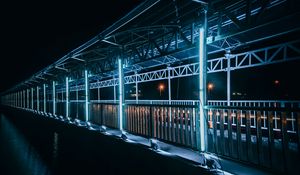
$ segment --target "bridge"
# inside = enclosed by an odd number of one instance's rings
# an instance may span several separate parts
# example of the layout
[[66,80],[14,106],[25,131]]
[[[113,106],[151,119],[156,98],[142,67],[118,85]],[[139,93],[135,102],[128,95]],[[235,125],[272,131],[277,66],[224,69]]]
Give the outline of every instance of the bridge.
[[[22,82],[1,94],[1,103],[9,107],[32,112],[44,117],[53,118],[67,123],[101,131],[103,133],[115,133],[126,140],[138,137],[155,149],[163,149],[163,143],[183,149],[192,150],[189,158],[193,160],[193,155],[212,155],[281,173],[295,173],[299,164],[300,140],[300,99],[239,99],[232,90],[232,74],[241,70],[255,70],[260,67],[267,67],[271,65],[283,65],[287,63],[299,64],[300,54],[300,22],[299,4],[294,0],[231,0],[227,1],[217,0],[210,1],[190,0],[173,1],[169,0],[146,0],[121,19],[88,41]],[[221,85],[226,89],[225,98],[213,98],[209,95],[213,87],[208,80],[211,75],[222,74],[226,81]],[[210,168],[219,169],[216,161]],[[262,88],[257,84],[256,88]]]

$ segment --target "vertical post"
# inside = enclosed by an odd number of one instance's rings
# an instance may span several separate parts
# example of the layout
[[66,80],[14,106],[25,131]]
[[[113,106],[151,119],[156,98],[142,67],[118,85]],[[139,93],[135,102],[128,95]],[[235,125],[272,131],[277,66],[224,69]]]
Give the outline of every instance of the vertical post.
[[230,100],[231,94],[231,85],[230,87],[231,83],[231,79],[230,68],[231,70],[230,66],[231,68],[230,61],[230,50],[226,50],[226,52],[225,56],[227,60],[227,106],[230,106],[230,102],[231,98]]
[[204,14],[204,23],[203,27],[200,28],[199,35],[199,99],[200,101],[199,106],[199,110],[200,116],[199,114],[199,119],[197,119],[197,127],[198,127],[196,132],[198,140],[197,138],[197,146],[199,150],[199,134],[200,136],[200,149],[201,151],[205,151],[207,142],[206,141],[206,124],[204,107],[206,104],[206,78],[207,74],[206,63],[207,59],[206,50],[206,40],[207,20],[207,9],[205,9]]
[[26,108],[26,92],[27,91],[23,90],[23,108]]
[[36,89],[36,93],[37,97],[36,96],[37,102],[36,101],[37,104],[37,111],[39,111],[39,87],[37,85]]
[[46,112],[46,84],[43,84],[43,104],[44,108],[43,106],[44,112],[45,114]]
[[169,69],[171,69],[168,65],[168,103],[170,106],[171,102],[171,76],[170,73],[171,75],[171,70]]
[[136,98],[136,104],[138,104],[138,78],[137,71],[135,71],[135,84]]
[[[171,93],[171,69],[168,64],[168,104],[171,105],[171,98],[172,100],[171,96],[172,98]],[[169,132],[170,133],[171,133],[171,129],[170,125],[172,120],[172,111],[170,106],[168,109],[168,119],[170,119],[166,122],[168,122]],[[170,140],[172,139],[171,134],[169,134],[169,138]],[[190,36],[193,38],[193,35]]]
[[20,98],[19,103],[19,107],[23,108],[22,107],[22,93],[23,92],[19,91],[19,100]]
[[69,79],[70,78],[66,77],[66,117],[69,117]]
[[114,104],[116,101],[116,88],[115,75],[113,75],[113,79],[114,83],[113,82],[114,86],[114,93],[113,91],[114,99]]
[[123,61],[121,57],[119,57],[118,60],[118,71],[119,79],[118,77],[119,83],[119,127],[122,132],[123,128],[123,122],[124,110],[123,106],[124,108],[124,85],[123,78],[124,80],[123,67]]
[[[100,98],[100,88],[99,86],[98,89],[98,97],[97,99],[99,102]],[[99,80],[97,80],[98,84],[98,87],[99,85]]]
[[53,81],[52,84],[52,94],[53,108],[53,115],[55,115],[56,111],[56,99],[55,84],[57,82]]
[[86,122],[89,121],[89,85],[88,76],[88,72],[89,71],[85,70],[85,118]]
[[30,107],[29,102],[29,91],[31,90],[27,89],[27,109],[31,108]]
[[34,107],[33,93],[33,88],[31,88],[31,109],[35,108]]
[[76,81],[76,118],[78,118],[78,86]]

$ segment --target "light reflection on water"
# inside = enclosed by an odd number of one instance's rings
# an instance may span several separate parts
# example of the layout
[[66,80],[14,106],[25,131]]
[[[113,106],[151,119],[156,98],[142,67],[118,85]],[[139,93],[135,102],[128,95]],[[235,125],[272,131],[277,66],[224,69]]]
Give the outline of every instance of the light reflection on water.
[[57,132],[54,132],[53,147],[53,160],[56,160],[58,156],[58,136],[59,136]]
[[[42,160],[40,155],[34,147],[28,141],[20,131],[2,114],[0,114],[0,145],[1,143],[0,152],[3,154],[2,161],[5,161],[3,166],[5,165],[10,167],[10,169],[8,168],[9,174],[21,174],[42,175],[46,175],[51,174],[49,169],[43,160]],[[0,170],[0,174],[3,174],[2,170]],[[58,135],[55,139],[57,140]],[[56,146],[57,148],[57,141]]]

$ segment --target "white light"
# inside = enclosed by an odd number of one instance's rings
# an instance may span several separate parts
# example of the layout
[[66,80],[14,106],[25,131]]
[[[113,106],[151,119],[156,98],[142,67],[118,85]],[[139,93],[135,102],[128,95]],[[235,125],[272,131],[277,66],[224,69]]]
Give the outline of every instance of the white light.
[[43,90],[44,104],[44,112],[46,112],[46,84],[43,84]]
[[55,102],[56,104],[55,99],[56,94],[55,89],[55,82],[54,80],[52,84],[53,92],[53,114],[55,115],[56,109],[56,105]]
[[122,61],[120,57],[118,60],[118,65],[119,81],[119,122],[120,120],[119,126],[120,130],[123,130],[123,111],[122,113],[123,109],[123,97],[122,99],[123,95],[122,93],[123,91],[123,86],[122,67],[123,69],[122,65]]
[[200,67],[199,74],[199,92],[200,102],[199,106],[200,112],[200,147],[201,151],[205,151],[205,133],[204,135],[205,129],[205,124],[203,102],[204,104],[204,89],[206,86],[204,85],[203,78],[203,65],[205,60],[204,59],[204,28],[200,28],[199,35],[199,69]]
[[70,78],[66,77],[66,117],[70,116],[69,115],[69,79]]
[[88,72],[89,71],[85,70],[85,117],[86,121],[88,121],[88,117],[89,113],[88,108]]

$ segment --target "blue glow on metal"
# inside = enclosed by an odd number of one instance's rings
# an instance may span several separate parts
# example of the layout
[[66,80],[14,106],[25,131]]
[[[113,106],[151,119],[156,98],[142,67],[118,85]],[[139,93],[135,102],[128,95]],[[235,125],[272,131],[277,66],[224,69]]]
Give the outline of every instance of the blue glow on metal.
[[69,115],[69,79],[70,78],[66,77],[66,117],[70,116]]
[[44,104],[44,111],[46,114],[46,84],[43,84],[43,90]]
[[33,88],[31,88],[31,108],[32,110],[34,105],[33,102],[34,104],[33,97]]
[[88,103],[88,89],[89,91],[88,86],[88,72],[89,71],[85,70],[85,120],[87,121],[89,120],[89,116]]
[[118,60],[118,68],[119,80],[118,78],[119,82],[119,126],[120,130],[123,130],[123,111],[122,113],[123,109],[123,81],[122,68],[123,70],[122,61],[120,57]]
[[204,108],[204,88],[206,87],[204,84],[203,79],[204,73],[203,75],[204,69],[203,71],[204,57],[204,28],[200,28],[199,35],[199,74],[199,93],[200,101],[199,105],[200,115],[200,147],[201,151],[205,151],[205,137],[204,135],[205,131],[205,127]]
[[53,115],[55,115],[56,111],[56,103],[55,99],[56,95],[55,88],[55,81],[52,82],[53,98]]
[[37,91],[36,93],[37,97],[36,96],[37,100],[37,111],[39,111],[39,87],[37,85],[36,90],[37,88],[36,92]]

